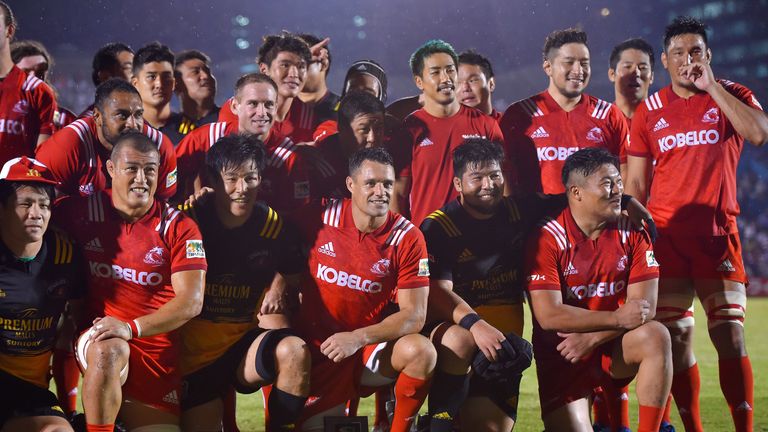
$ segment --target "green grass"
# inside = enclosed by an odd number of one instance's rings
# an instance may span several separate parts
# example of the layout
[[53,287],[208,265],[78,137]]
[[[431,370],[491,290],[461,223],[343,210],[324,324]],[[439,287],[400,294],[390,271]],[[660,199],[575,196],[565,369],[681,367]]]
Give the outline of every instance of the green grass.
[[[724,431],[733,430],[729,411],[719,387],[716,353],[709,340],[706,329],[706,318],[697,304],[696,315],[698,329],[695,334],[694,343],[702,380],[701,393],[701,404],[704,428],[709,431]],[[754,370],[755,386],[755,431],[768,432],[768,342],[761,329],[768,329],[768,298],[750,298],[748,302],[748,315],[746,325],[747,345]],[[515,428],[515,432],[541,432],[543,428],[539,409],[535,366],[528,369],[522,382],[518,422]],[[250,395],[238,395],[238,424],[242,432],[263,431],[263,405],[261,392]],[[373,397],[361,401],[359,415],[368,415],[370,424],[373,419]],[[635,428],[637,421],[637,404],[633,393],[630,402],[630,417]],[[682,426],[673,403],[672,421],[682,432]],[[531,324],[529,314],[526,318],[526,337],[530,339]]]

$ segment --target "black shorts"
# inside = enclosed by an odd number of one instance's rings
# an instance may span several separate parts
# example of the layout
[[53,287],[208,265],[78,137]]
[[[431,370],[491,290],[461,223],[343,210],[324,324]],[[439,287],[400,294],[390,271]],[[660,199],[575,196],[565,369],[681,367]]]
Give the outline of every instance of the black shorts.
[[486,397],[489,399],[508,416],[515,421],[517,420],[517,415],[519,391],[522,374],[505,385],[494,384],[489,382],[477,375],[473,374],[470,380],[470,387],[468,397]]
[[60,406],[57,397],[49,390],[38,386],[8,373],[4,371],[0,370],[0,413],[0,430],[9,419],[18,417],[55,416],[67,419],[66,415]]
[[[259,387],[254,388],[242,385],[238,382],[236,372],[238,366],[245,356],[252,343],[263,333],[267,332],[259,347],[256,358],[256,369],[259,375],[269,382],[274,381],[276,368],[273,352],[278,342],[288,336],[295,335],[292,329],[266,330],[259,328],[255,328],[246,333],[221,356],[212,363],[182,378],[182,388],[181,409],[184,411],[222,397],[232,385],[238,393],[249,394],[258,391]],[[265,356],[265,352],[271,354]]]

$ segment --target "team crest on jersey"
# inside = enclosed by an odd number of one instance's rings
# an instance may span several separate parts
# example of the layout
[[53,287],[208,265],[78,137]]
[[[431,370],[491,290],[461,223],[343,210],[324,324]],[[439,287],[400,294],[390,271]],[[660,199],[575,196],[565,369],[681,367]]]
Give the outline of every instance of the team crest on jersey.
[[202,240],[186,240],[186,258],[205,258],[205,253]]
[[27,115],[29,112],[29,102],[25,100],[20,100],[13,106],[12,111],[23,115]]
[[371,270],[372,273],[382,277],[389,275],[390,266],[390,262],[391,263],[389,259],[381,259],[372,265]]
[[719,115],[719,109],[713,107],[708,110],[704,115],[701,120],[704,123],[714,124],[718,123],[720,118]]
[[605,142],[602,129],[598,127],[595,127],[589,130],[586,136],[587,140],[597,143],[601,143],[601,144]]
[[628,257],[625,255],[624,254],[619,260],[617,264],[617,270],[619,271],[623,271],[627,268],[626,267],[628,261]]
[[659,267],[659,265],[655,257],[654,251],[646,251],[646,258],[647,266],[650,267]]
[[144,263],[154,266],[162,266],[165,262],[163,255],[164,252],[162,247],[158,246],[155,246],[148,251],[145,255],[144,259]]
[[428,258],[424,258],[419,260],[418,273],[417,275],[420,277],[426,277],[430,276]]

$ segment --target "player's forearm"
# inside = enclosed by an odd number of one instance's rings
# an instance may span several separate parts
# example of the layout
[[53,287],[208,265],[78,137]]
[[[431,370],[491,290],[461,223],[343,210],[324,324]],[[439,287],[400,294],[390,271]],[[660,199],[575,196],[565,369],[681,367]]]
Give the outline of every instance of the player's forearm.
[[151,336],[172,331],[180,327],[200,313],[203,305],[203,296],[201,291],[199,296],[193,296],[177,297],[169,301],[153,313],[139,317],[135,320],[140,331],[140,336]]
[[648,192],[647,185],[647,180],[649,176],[648,169],[646,165],[648,162],[646,158],[629,156],[630,160],[627,165],[627,175],[624,192],[626,195],[630,195],[642,205],[646,205]]
[[619,322],[614,313],[606,311],[594,311],[562,304],[546,308],[537,308],[536,303],[533,303],[534,309],[534,314],[539,324],[544,330],[571,333],[578,333],[599,331],[606,330],[615,330],[620,328]]
[[720,108],[725,116],[731,123],[736,131],[748,141],[757,146],[761,146],[768,143],[768,116],[762,111],[750,107],[724,89],[722,85],[716,83],[709,92],[710,95]]
[[426,315],[425,311],[418,311],[406,309],[397,312],[387,317],[379,323],[356,330],[353,332],[361,338],[365,345],[375,344],[395,340],[408,334],[418,333],[423,327],[425,323]]
[[625,333],[625,330],[604,330],[602,331],[592,332],[591,334],[595,342],[595,346],[598,346],[614,339]]

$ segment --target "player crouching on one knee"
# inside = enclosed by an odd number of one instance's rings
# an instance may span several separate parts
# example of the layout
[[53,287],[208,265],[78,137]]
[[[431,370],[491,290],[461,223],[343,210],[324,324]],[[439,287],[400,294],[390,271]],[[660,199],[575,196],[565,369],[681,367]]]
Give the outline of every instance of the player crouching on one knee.
[[621,215],[620,203],[623,187],[616,157],[602,149],[588,148],[576,152],[567,159],[562,171],[569,207],[554,217],[545,218],[540,227],[530,238],[526,250],[526,272],[534,319],[533,344],[537,367],[542,418],[548,431],[591,431],[587,397],[593,388],[608,380],[621,381],[620,386],[637,377],[637,396],[640,406],[638,432],[658,431],[671,384],[672,365],[669,333],[664,326],[654,321],[658,286],[658,268],[649,237],[643,232],[632,229],[627,219]]

